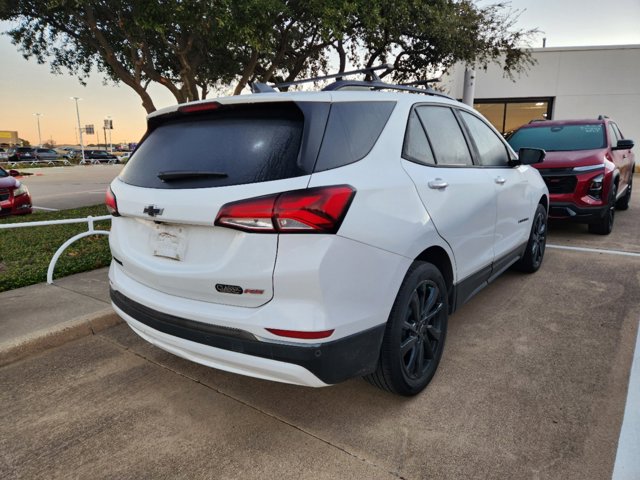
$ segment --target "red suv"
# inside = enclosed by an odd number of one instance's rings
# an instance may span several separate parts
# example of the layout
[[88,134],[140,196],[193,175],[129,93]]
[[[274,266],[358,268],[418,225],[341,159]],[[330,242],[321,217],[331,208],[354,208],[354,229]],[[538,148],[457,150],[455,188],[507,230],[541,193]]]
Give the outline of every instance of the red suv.
[[605,115],[594,120],[534,121],[521,127],[510,136],[508,141],[516,152],[523,147],[544,148],[547,153],[544,163],[536,165],[550,192],[549,218],[573,221],[588,224],[590,232],[605,235],[612,231],[615,209],[626,210],[630,201],[635,160],[632,150],[634,144],[633,140],[624,138],[617,125]]
[[32,213],[31,197],[25,185],[15,178],[19,173],[15,170],[6,171],[0,166],[0,217],[15,214],[27,214]]

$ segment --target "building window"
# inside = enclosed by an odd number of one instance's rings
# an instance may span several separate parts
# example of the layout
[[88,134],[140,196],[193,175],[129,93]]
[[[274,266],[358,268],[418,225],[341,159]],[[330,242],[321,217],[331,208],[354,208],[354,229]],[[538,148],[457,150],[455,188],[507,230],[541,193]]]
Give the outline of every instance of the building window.
[[474,103],[474,108],[480,112],[499,131],[506,136],[514,130],[524,124],[528,123],[532,120],[544,120],[552,118],[553,97],[541,97],[539,98],[495,99],[476,99]]

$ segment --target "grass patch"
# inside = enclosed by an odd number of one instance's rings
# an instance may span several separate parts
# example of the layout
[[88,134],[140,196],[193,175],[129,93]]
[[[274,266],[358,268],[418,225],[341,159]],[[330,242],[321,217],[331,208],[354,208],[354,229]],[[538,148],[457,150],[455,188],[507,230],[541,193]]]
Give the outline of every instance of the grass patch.
[[[88,229],[86,224],[53,225],[0,230],[0,292],[38,283],[45,282],[48,265],[56,250],[71,237]],[[79,240],[67,248],[56,264],[54,279],[69,275],[108,266],[111,259],[107,235],[94,235]],[[55,212],[35,212],[31,215],[10,217],[0,220],[0,224],[54,220],[108,215],[105,205],[92,206]],[[110,230],[111,221],[95,222],[95,230]]]

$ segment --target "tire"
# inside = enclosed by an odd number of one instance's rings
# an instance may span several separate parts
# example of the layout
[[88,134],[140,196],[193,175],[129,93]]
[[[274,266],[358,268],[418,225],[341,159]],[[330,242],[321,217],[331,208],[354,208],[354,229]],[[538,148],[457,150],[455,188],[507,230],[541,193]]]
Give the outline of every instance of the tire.
[[546,247],[547,229],[547,211],[543,204],[538,204],[535,212],[531,230],[524,255],[514,266],[518,270],[527,273],[535,273],[540,267],[543,260]]
[[609,196],[608,205],[604,215],[597,221],[588,225],[589,232],[594,234],[607,235],[611,233],[614,224],[616,203],[617,184],[614,183],[611,189]]
[[627,191],[626,191],[624,196],[616,204],[616,208],[619,210],[626,210],[629,208],[629,204],[631,199],[633,179],[633,175],[635,167],[636,166],[632,166],[631,174],[629,180]]
[[448,311],[447,288],[441,273],[433,264],[418,261],[413,263],[406,274],[395,301],[387,323],[376,371],[365,377],[368,382],[380,388],[399,395],[408,396],[416,395],[428,385],[435,373],[443,352],[447,329]]

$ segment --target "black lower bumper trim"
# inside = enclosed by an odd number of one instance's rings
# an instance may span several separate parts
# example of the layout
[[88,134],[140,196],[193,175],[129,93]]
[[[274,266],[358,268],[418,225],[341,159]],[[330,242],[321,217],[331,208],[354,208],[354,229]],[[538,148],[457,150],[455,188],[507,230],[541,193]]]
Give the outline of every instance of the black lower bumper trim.
[[608,209],[607,205],[595,207],[578,207],[571,203],[557,203],[551,202],[549,210],[549,218],[552,220],[558,220],[569,221],[579,223],[589,223],[597,221],[601,219]]
[[338,383],[347,379],[367,374],[375,370],[385,329],[385,323],[373,328],[341,339],[320,344],[300,346],[277,344],[257,340],[253,335],[245,331],[214,326],[208,324],[178,317],[154,310],[130,299],[117,290],[110,289],[111,298],[115,306],[136,320],[158,331],[177,337],[218,348],[235,352],[299,365],[307,369],[322,381],[328,384]]

